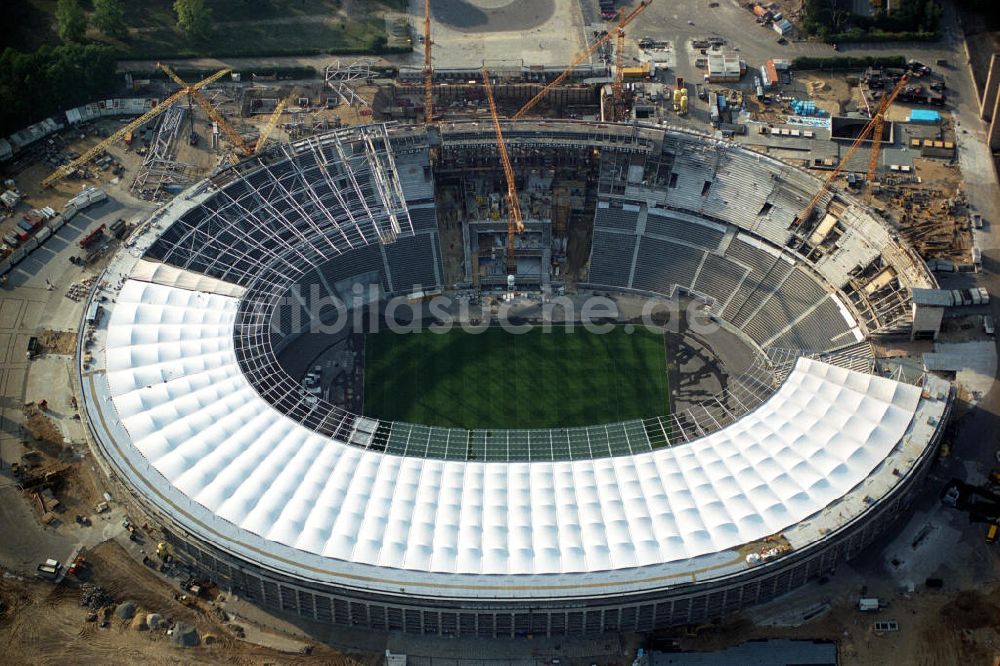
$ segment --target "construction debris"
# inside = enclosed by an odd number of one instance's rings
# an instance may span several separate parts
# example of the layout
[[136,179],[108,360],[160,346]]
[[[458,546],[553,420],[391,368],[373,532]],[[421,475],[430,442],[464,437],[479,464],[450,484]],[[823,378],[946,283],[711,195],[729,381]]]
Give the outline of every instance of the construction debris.
[[85,607],[93,611],[97,611],[103,608],[110,606],[114,603],[114,599],[107,591],[100,587],[89,583],[84,583],[81,587],[81,606]]
[[74,282],[66,292],[66,297],[73,301],[78,302],[84,298],[89,294],[90,290],[98,276],[94,275],[78,282]]
[[75,350],[77,335],[75,331],[63,331],[43,330],[37,334],[38,341],[43,351],[48,353],[61,354],[72,354]]

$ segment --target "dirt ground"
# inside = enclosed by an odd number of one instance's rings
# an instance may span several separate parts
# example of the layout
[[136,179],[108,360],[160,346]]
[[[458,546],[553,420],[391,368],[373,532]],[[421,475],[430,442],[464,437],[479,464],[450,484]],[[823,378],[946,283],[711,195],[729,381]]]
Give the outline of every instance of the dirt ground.
[[96,506],[102,499],[101,493],[94,482],[93,475],[81,465],[77,464],[70,467],[62,477],[63,482],[56,495],[63,504],[67,520],[72,520],[72,515],[78,514],[87,515],[92,515]]
[[128,600],[136,604],[137,616],[153,612],[161,614],[170,626],[179,621],[195,626],[201,639],[200,646],[188,648],[177,647],[163,629],[136,630],[129,622],[112,615],[111,627],[102,628],[86,619],[89,610],[81,606],[79,585],[69,578],[57,589],[46,583],[0,578],[0,596],[4,609],[0,614],[0,647],[8,663],[47,664],[236,664],[245,665],[318,663],[351,666],[367,663],[338,653],[322,645],[313,645],[311,655],[289,654],[239,641],[230,632],[208,601],[199,601],[197,607],[191,609],[174,599],[175,591],[152,572],[134,561],[114,542],[108,542],[86,554],[91,570],[87,582],[104,587],[118,603]]
[[42,330],[37,336],[39,341],[45,352],[49,353],[67,355],[72,355],[75,351],[77,336],[76,331],[64,331]]
[[967,254],[972,244],[972,236],[968,218],[963,205],[949,206],[949,201],[960,202],[964,200],[962,175],[959,169],[942,160],[914,158],[915,173],[921,181],[898,185],[898,192],[883,192],[875,196],[879,203],[893,212],[895,219],[900,222],[900,231],[924,256],[948,258],[958,261],[968,261]]
[[63,440],[62,432],[50,417],[42,412],[34,405],[25,406],[25,414],[27,418],[25,424],[26,428],[36,443],[45,443],[39,448],[47,449],[54,445],[59,449]]
[[818,107],[824,109],[831,115],[839,115],[847,111],[847,107],[860,100],[857,86],[850,86],[847,82],[847,78],[842,75],[822,75],[812,72],[808,72],[797,77],[806,87]]
[[[837,641],[842,666],[869,666],[875,664],[918,664],[926,666],[990,665],[994,656],[1000,656],[1000,607],[993,600],[1000,588],[992,586],[981,591],[964,591],[955,593],[922,591],[908,599],[904,598],[876,614],[862,614],[852,607],[833,609],[824,616],[802,627],[791,628],[757,627],[748,619],[726,624],[707,631],[695,638],[684,638],[677,641],[682,649],[697,650],[719,649],[749,640],[768,638],[816,639]],[[873,622],[895,620],[899,626],[899,632],[875,634]]]
[[90,515],[101,500],[101,493],[94,478],[95,470],[81,462],[72,462],[74,455],[69,447],[64,445],[62,432],[50,416],[39,411],[36,406],[30,405],[24,409],[27,416],[25,425],[32,438],[26,445],[30,455],[26,456],[24,460],[31,476],[38,477],[49,471],[58,470],[59,478],[53,485],[53,492],[62,505],[63,519],[74,514]]

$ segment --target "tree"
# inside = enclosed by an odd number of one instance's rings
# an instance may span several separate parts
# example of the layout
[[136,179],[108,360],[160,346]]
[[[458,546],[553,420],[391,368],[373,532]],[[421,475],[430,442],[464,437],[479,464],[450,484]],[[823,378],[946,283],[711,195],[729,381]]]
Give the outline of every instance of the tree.
[[203,39],[207,37],[210,29],[211,11],[205,5],[204,0],[174,0],[174,10],[177,15],[178,25],[189,37],[196,39]]
[[80,42],[86,33],[87,20],[78,0],[58,0],[55,16],[56,15],[59,36],[66,42]]
[[45,44],[32,53],[23,53],[7,47],[0,55],[0,98],[6,101],[0,107],[0,136],[4,136],[48,116],[62,112],[69,108],[113,95],[117,83],[115,51],[109,46],[93,44],[82,45],[73,43],[54,47]]
[[94,0],[94,11],[93,20],[94,24],[101,32],[110,37],[121,39],[126,37],[128,33],[124,17],[124,4],[122,0]]

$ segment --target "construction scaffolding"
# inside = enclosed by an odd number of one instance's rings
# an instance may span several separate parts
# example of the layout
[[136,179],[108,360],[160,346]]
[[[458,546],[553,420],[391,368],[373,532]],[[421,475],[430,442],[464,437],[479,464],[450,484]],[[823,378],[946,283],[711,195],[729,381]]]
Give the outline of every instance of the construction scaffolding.
[[324,75],[326,85],[333,91],[343,104],[356,107],[369,106],[369,103],[354,90],[354,85],[368,83],[372,77],[370,62],[358,60],[345,65],[338,59],[326,67]]
[[193,166],[176,160],[176,143],[187,116],[187,110],[180,106],[173,106],[160,116],[154,136],[144,160],[131,185],[130,192],[138,198],[155,201],[164,198],[164,192],[168,189],[173,189],[174,193],[190,182]]

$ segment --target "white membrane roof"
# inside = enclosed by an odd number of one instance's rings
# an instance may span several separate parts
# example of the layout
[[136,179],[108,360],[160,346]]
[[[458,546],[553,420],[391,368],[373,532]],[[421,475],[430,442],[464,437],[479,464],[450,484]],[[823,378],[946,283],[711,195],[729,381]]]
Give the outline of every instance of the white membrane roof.
[[237,528],[309,553],[349,562],[423,572],[498,574],[530,574],[596,572],[671,562],[729,549],[779,532],[817,513],[863,481],[902,440],[920,401],[920,388],[803,358],[772,397],[738,422],[694,442],[633,456],[560,462],[482,463],[399,457],[357,448],[323,437],[281,414],[256,394],[239,370],[232,344],[237,299],[128,279],[111,314],[107,340],[107,377],[115,407],[135,449],[175,488]]
[[240,298],[246,290],[238,285],[205,275],[163,263],[140,258],[132,268],[129,276],[136,280],[177,287],[188,290],[205,292]]

